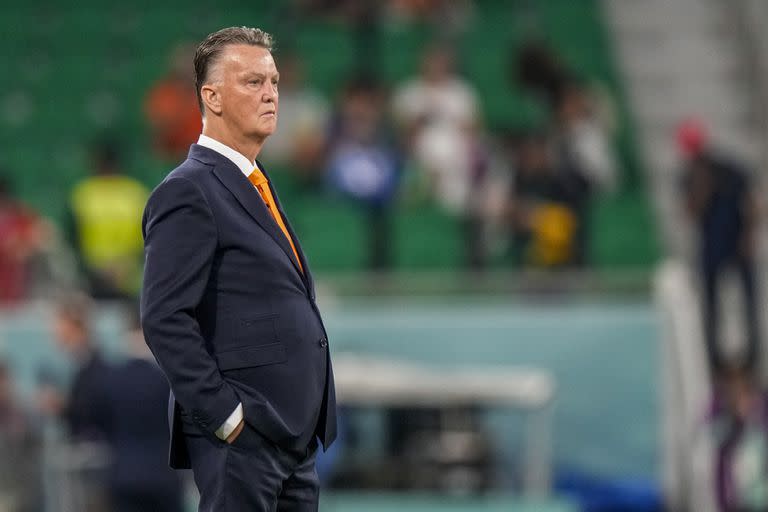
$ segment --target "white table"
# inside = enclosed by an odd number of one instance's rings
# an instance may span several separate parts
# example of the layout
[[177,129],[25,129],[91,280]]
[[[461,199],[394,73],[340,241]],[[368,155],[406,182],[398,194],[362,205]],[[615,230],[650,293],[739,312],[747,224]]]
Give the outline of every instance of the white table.
[[407,407],[449,407],[466,405],[492,407],[506,407],[527,412],[524,493],[533,496],[543,496],[548,494],[551,487],[552,427],[553,405],[556,389],[554,377],[546,371],[534,368],[499,366],[445,368],[364,355],[340,353],[334,355],[333,361],[338,403],[352,406]]

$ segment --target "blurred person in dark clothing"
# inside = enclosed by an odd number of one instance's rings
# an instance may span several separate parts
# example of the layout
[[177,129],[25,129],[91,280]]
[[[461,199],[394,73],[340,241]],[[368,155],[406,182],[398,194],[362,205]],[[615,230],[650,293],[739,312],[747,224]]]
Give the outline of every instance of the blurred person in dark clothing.
[[129,316],[128,352],[126,360],[111,370],[106,388],[106,397],[109,419],[106,439],[111,449],[112,457],[108,478],[109,488],[114,512],[182,512],[182,486],[179,474],[168,467],[167,456],[169,448],[167,413],[169,386],[162,372],[157,365],[144,340],[137,311],[132,310]]
[[703,123],[693,118],[681,123],[677,131],[677,142],[684,159],[683,186],[686,210],[697,226],[699,236],[698,257],[703,283],[703,312],[705,336],[710,366],[716,375],[726,366],[719,348],[719,306],[718,281],[729,268],[734,267],[738,272],[743,289],[746,321],[746,350],[739,364],[751,370],[757,369],[759,351],[759,329],[757,313],[757,282],[755,272],[755,250],[756,204],[747,170],[740,162],[716,151],[711,145]]
[[515,84],[520,84],[525,90],[529,91],[554,109],[561,84],[566,80],[568,73],[559,55],[551,46],[544,41],[537,39],[530,39],[522,44],[519,48],[515,47],[511,55],[509,68],[511,81]]
[[558,267],[576,264],[583,249],[579,247],[580,240],[577,235],[581,218],[579,214],[588,199],[588,186],[583,177],[557,160],[546,136],[541,133],[526,133],[513,140],[515,149],[514,175],[507,214],[512,230],[513,248],[518,260],[540,267]]
[[13,198],[10,182],[0,173],[0,305],[12,303],[28,298],[30,285],[32,280],[31,271],[31,266],[34,256],[40,252],[48,237],[48,231],[42,219],[29,208]]
[[[107,494],[104,480],[108,454],[105,440],[110,428],[109,406],[107,392],[111,369],[96,346],[91,334],[91,303],[89,297],[79,292],[71,292],[60,297],[54,306],[52,331],[58,348],[71,359],[75,367],[68,392],[63,392],[47,376],[39,382],[38,397],[43,412],[61,419],[66,435],[59,442],[73,455],[66,458],[55,470],[66,477],[67,486],[78,486],[76,508],[85,512],[108,512]],[[65,488],[61,492],[71,492]]]
[[59,348],[74,361],[76,368],[67,397],[58,398],[48,395],[48,402],[42,405],[47,412],[60,415],[66,426],[71,439],[75,441],[103,440],[109,425],[108,400],[105,391],[112,370],[102,356],[91,335],[90,320],[91,301],[88,297],[79,293],[72,293],[60,300],[55,307],[53,330],[55,340]]
[[571,174],[578,175],[583,185],[583,199],[575,210],[578,217],[576,253],[574,262],[580,265],[585,265],[589,263],[588,251],[591,244],[591,199],[598,194],[613,194],[618,188],[618,175],[616,162],[608,131],[597,115],[595,101],[591,90],[579,80],[570,78],[561,80],[556,90],[553,137],[554,148],[563,168],[568,169]]
[[615,156],[612,149],[609,133],[597,114],[594,95],[584,82],[574,79],[570,79],[562,82],[558,90],[555,113],[555,142],[561,158],[566,160],[585,177],[593,190],[611,194],[616,191],[618,184],[618,174]]
[[11,512],[37,512],[41,508],[39,493],[41,484],[39,476],[40,466],[40,439],[30,422],[28,414],[17,401],[12,375],[7,363],[0,359],[0,451],[3,455],[0,459],[0,510]]
[[182,43],[174,47],[170,57],[169,70],[166,76],[153,85],[146,95],[144,111],[152,133],[152,141],[159,156],[176,161],[187,154],[190,145],[195,142],[202,128],[202,121],[198,106],[194,83],[194,70],[192,64],[195,46],[188,43]]
[[371,76],[361,76],[353,79],[345,86],[340,105],[332,126],[329,142],[328,181],[333,190],[358,202],[365,207],[369,219],[368,232],[369,236],[368,267],[373,270],[384,270],[392,264],[392,215],[391,208],[396,194],[401,163],[401,159],[392,139],[386,116],[384,88]]
[[91,293],[96,299],[115,299],[135,297],[140,287],[143,258],[143,244],[141,232],[141,220],[144,205],[149,195],[147,188],[136,179],[123,174],[120,149],[113,140],[100,140],[91,148],[92,168],[91,176],[77,183],[71,192],[68,205],[69,231],[81,266],[88,279]]

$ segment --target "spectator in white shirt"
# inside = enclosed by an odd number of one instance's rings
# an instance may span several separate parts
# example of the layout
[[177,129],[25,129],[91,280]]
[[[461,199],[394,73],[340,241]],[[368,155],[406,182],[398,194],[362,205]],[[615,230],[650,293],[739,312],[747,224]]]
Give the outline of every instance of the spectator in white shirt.
[[455,73],[455,59],[452,50],[445,46],[433,45],[426,50],[422,60],[420,74],[397,89],[395,95],[393,105],[395,117],[405,134],[410,153],[416,164],[429,177],[434,195],[442,206],[455,213],[463,213],[467,207],[471,189],[473,160],[476,129],[479,123],[477,95],[472,86]]

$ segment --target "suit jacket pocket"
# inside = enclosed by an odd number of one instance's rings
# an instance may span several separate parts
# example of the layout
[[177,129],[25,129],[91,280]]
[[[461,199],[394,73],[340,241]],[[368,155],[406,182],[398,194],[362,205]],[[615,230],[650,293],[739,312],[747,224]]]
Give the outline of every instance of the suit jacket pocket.
[[276,327],[275,322],[279,315],[277,314],[262,314],[245,317],[240,317],[235,321],[234,330],[228,344],[228,349],[233,350],[237,348],[249,348],[254,345],[261,345],[272,344],[278,342]]
[[259,345],[247,348],[226,351],[217,353],[216,358],[218,363],[219,369],[223,371],[260,366],[279,363],[287,361],[287,352],[285,346],[280,342],[263,345]]

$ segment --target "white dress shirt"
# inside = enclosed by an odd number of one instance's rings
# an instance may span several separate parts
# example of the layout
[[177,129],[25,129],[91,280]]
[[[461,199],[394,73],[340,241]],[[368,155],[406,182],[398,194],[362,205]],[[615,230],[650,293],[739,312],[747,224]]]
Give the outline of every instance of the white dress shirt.
[[257,166],[255,162],[250,161],[247,157],[234,149],[208,136],[201,134],[197,142],[197,144],[215,151],[233,162],[243,173],[248,178],[250,175]]
[[[251,161],[246,157],[232,148],[216,140],[205,135],[201,134],[198,140],[197,144],[208,148],[217,152],[232,161],[243,173],[248,178],[256,167],[256,163]],[[244,417],[242,403],[239,403],[236,408],[215,433],[218,438],[225,440],[237,427]]]

